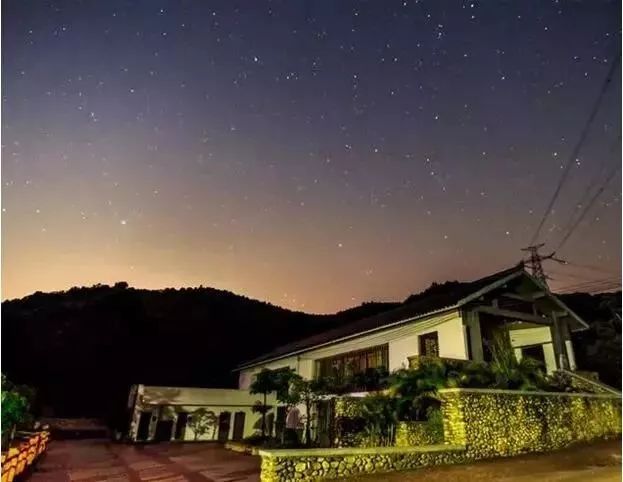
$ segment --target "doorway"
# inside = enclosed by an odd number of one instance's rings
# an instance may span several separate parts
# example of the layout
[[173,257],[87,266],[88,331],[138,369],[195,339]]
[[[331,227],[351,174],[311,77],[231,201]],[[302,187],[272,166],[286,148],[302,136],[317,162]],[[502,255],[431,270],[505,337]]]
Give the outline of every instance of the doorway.
[[534,345],[521,347],[521,352],[522,358],[531,358],[541,363],[544,368],[546,364],[545,356],[542,343],[537,345]]
[[229,436],[230,423],[231,419],[231,413],[227,411],[219,413],[218,426],[218,441],[223,442],[227,441]]
[[158,420],[156,427],[155,436],[155,441],[159,442],[163,442],[170,441],[172,436],[173,428],[173,420]]
[[232,439],[236,441],[242,440],[244,436],[245,412],[239,411],[234,414],[234,423]]
[[334,421],[335,417],[334,400],[330,399],[318,402],[317,409],[317,427],[316,442],[321,447],[331,447],[335,436],[335,430]]
[[282,440],[285,428],[287,412],[285,406],[278,406],[277,411],[275,423],[275,436],[280,440]]
[[149,435],[149,430],[152,416],[152,412],[141,412],[140,414],[137,432],[137,440],[144,441],[148,439]]
[[177,418],[177,422],[175,430],[175,434],[174,436],[175,440],[184,440],[185,433],[188,420],[188,412],[179,412]]

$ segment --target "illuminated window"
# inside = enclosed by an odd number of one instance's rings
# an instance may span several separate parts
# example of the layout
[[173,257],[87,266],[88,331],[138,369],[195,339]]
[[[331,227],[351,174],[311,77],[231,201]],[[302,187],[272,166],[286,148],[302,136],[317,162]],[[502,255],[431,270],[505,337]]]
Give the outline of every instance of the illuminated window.
[[438,334],[436,331],[419,336],[419,355],[422,356],[435,357],[439,357],[439,349]]
[[331,377],[338,381],[342,381],[355,374],[364,372],[368,369],[373,368],[388,368],[388,345],[385,344],[361,350],[344,353],[339,355],[322,359],[316,361],[316,378]]

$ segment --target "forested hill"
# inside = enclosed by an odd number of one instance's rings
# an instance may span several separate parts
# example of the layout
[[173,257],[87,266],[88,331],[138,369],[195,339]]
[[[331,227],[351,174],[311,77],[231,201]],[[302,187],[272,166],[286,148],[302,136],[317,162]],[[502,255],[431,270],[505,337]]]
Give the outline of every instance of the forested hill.
[[32,385],[38,389],[40,403],[52,408],[57,416],[106,416],[113,403],[123,408],[130,384],[139,383],[159,385],[221,387],[235,386],[237,379],[231,371],[237,364],[292,340],[395,307],[399,303],[369,303],[332,315],[313,315],[292,311],[224,291],[209,288],[150,290],[132,289],[122,282],[113,286],[99,285],[53,293],[36,293],[21,299],[2,302],[2,371],[14,382]]
[[[53,293],[36,293],[21,299],[2,302],[2,371],[16,383],[33,385],[38,391],[39,408],[51,409],[56,416],[75,416],[114,417],[113,408],[123,411],[130,385],[136,383],[160,385],[217,387],[235,386],[236,379],[231,371],[236,365],[290,341],[357,319],[391,309],[402,303],[369,303],[332,315],[313,315],[292,311],[224,291],[208,288],[149,290],[134,289],[121,282],[113,286],[99,285]],[[592,328],[578,337],[575,344],[579,363],[582,368],[599,371],[604,380],[620,386],[621,327],[613,311],[620,308],[620,293],[613,295],[566,294],[564,300],[591,324]]]

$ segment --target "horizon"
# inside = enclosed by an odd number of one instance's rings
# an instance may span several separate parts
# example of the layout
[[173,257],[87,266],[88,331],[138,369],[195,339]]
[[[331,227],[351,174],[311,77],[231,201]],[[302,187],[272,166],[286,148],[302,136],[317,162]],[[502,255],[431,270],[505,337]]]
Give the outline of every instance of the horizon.
[[[173,290],[177,291],[202,289],[220,291],[225,292],[238,297],[242,297],[254,302],[264,303],[280,309],[312,315],[316,315],[321,316],[325,315],[329,316],[360,307],[366,304],[404,304],[410,296],[421,294],[435,284],[440,284],[456,282],[461,283],[467,283],[477,280],[473,279],[465,280],[450,279],[442,281],[436,280],[429,283],[426,287],[416,291],[412,291],[402,298],[394,299],[370,299],[361,301],[354,305],[348,305],[330,312],[317,312],[301,309],[297,309],[275,304],[268,300],[264,300],[246,294],[212,286],[199,285],[197,286],[173,286],[155,287],[151,288],[133,285],[123,280],[118,280],[113,282],[99,283],[80,286],[76,285],[58,290],[50,291],[37,291],[20,297],[8,299],[2,299],[2,303],[7,302],[15,302],[27,298],[36,294],[42,294],[46,295],[66,293],[73,289],[92,289],[100,286],[109,288],[113,288],[117,283],[127,283],[126,289],[131,289],[139,291],[158,291]],[[552,290],[555,295],[583,294],[592,295],[616,294],[621,292],[621,287],[617,288],[612,288],[601,291],[572,291],[561,293],[556,292]]]

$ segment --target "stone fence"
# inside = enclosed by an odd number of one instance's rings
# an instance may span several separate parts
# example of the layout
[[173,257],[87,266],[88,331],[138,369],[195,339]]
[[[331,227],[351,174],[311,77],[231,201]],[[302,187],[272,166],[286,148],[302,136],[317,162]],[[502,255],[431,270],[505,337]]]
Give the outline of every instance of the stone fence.
[[480,389],[440,389],[439,393],[444,422],[444,438],[446,443],[466,445],[469,458],[475,459],[488,457],[513,455],[521,453],[555,450],[576,442],[613,437],[621,434],[621,396],[606,394],[562,393]]
[[[424,466],[467,462],[479,459],[559,449],[572,443],[619,436],[621,432],[621,396],[608,394],[560,393],[481,389],[441,389],[439,393],[443,418],[444,443],[435,445],[387,447],[315,449],[279,450],[260,450],[262,461],[261,482],[268,482],[341,478],[351,475],[413,469]],[[410,437],[405,434],[404,441]]]
[[338,448],[326,449],[260,450],[259,454],[262,458],[261,469],[261,482],[283,482],[303,480],[340,479],[349,476],[415,469],[420,467],[461,462],[465,460],[465,447],[448,445],[430,445],[432,446],[404,447]]

